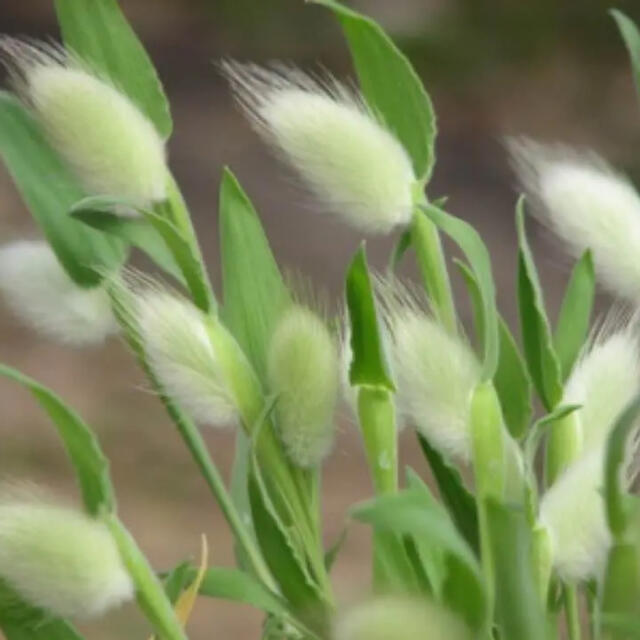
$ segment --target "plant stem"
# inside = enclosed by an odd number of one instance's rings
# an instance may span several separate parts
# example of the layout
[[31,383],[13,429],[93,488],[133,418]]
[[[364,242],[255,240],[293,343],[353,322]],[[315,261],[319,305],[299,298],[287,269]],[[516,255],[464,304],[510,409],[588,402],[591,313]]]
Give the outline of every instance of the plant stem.
[[109,287],[109,294],[115,315],[122,328],[126,339],[153,388],[158,394],[168,414],[174,423],[218,503],[238,542],[244,551],[257,577],[269,588],[277,592],[276,584],[255,542],[244,523],[229,494],[218,470],[211,458],[199,430],[182,412],[166,394],[146,360],[144,350],[139,339],[139,331],[129,323],[127,316],[127,302],[122,297],[123,292],[116,283]]
[[564,605],[568,636],[569,640],[580,640],[581,636],[581,632],[578,591],[576,586],[564,585],[563,592]]
[[428,295],[440,320],[445,327],[454,334],[457,330],[456,315],[451,286],[440,237],[436,227],[417,206],[412,217],[411,230],[412,242],[423,282]]
[[397,492],[398,478],[397,428],[395,418],[395,409],[391,394],[387,390],[365,387],[360,387],[358,393],[358,415],[367,458],[376,492],[378,495]]

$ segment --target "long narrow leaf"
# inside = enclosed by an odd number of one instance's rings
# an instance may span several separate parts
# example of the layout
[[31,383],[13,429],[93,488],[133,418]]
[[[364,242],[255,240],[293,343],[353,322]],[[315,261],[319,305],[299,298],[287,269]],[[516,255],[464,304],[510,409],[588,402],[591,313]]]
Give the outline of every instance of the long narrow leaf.
[[524,198],[518,201],[516,212],[516,221],[519,243],[518,298],[521,329],[526,361],[531,378],[547,410],[551,411],[561,399],[562,387],[560,365],[554,349],[543,297],[536,269],[526,235],[524,213]]
[[476,230],[463,220],[448,214],[432,204],[425,204],[422,209],[438,228],[451,237],[462,250],[466,257],[477,281],[481,301],[482,315],[482,325],[484,333],[482,342],[484,352],[483,356],[482,379],[487,380],[491,379],[495,373],[498,364],[499,350],[498,318],[495,297],[495,285],[493,280],[490,257],[487,248]]
[[168,138],[173,128],[168,103],[154,67],[144,48],[119,8],[117,0],[56,0],[55,6],[65,45],[97,71],[107,77],[127,94],[149,118],[163,137]]
[[593,262],[590,250],[587,250],[574,267],[564,296],[553,339],[554,348],[557,354],[563,376],[565,380],[569,375],[574,364],[587,337],[593,308],[595,293],[595,275]]
[[63,442],[70,459],[75,469],[86,509],[90,514],[95,515],[106,510],[112,510],[116,504],[109,475],[109,464],[89,426],[53,392],[36,381],[5,365],[0,365],[0,375],[16,382],[29,390],[53,421]]
[[401,53],[379,25],[372,20],[333,0],[313,0],[333,10],[342,26],[349,45],[362,91],[373,111],[381,116],[409,153],[412,159],[416,176],[426,181],[430,175],[434,164],[434,144],[436,133],[436,121],[431,101],[420,80],[407,58]]

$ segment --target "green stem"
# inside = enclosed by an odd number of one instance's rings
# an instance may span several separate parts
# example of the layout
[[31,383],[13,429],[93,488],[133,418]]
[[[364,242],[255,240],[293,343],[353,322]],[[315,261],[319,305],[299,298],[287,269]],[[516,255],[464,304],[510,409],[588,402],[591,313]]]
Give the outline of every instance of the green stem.
[[481,555],[481,563],[487,587],[487,596],[489,609],[492,613],[495,603],[495,574],[488,516],[486,505],[487,499],[493,499],[502,504],[504,500],[507,469],[507,461],[505,449],[505,428],[498,397],[492,382],[488,381],[478,385],[473,393],[470,412],[472,453],[474,476],[475,480]]
[[426,290],[434,309],[443,325],[453,333],[457,331],[456,313],[449,276],[439,234],[437,228],[417,206],[412,217],[411,230],[411,235],[420,273]]
[[581,630],[578,592],[577,587],[573,586],[565,585],[563,591],[564,607],[567,627],[568,637],[569,640],[580,640],[581,636]]
[[398,486],[398,466],[397,433],[394,402],[388,390],[366,387],[360,387],[358,393],[358,415],[367,458],[376,492],[378,494],[394,493]]
[[276,585],[254,540],[244,524],[227,490],[223,480],[209,453],[198,429],[181,411],[166,394],[146,360],[144,350],[138,338],[139,332],[129,324],[126,310],[127,302],[121,298],[122,292],[116,283],[108,289],[115,315],[122,327],[126,339],[153,388],[158,394],[168,414],[176,426],[181,436],[218,503],[239,544],[244,551],[256,575],[267,587],[277,591]]

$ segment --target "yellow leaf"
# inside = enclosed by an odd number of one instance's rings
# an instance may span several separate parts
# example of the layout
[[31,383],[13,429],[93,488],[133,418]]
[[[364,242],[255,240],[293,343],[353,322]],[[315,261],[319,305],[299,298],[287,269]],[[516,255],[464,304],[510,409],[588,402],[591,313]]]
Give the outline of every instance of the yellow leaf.
[[[174,606],[174,610],[178,619],[185,628],[192,611],[208,566],[208,545],[206,536],[202,533],[201,542],[201,559],[197,575],[192,583],[178,598]],[[155,636],[151,636],[148,640],[155,640]]]

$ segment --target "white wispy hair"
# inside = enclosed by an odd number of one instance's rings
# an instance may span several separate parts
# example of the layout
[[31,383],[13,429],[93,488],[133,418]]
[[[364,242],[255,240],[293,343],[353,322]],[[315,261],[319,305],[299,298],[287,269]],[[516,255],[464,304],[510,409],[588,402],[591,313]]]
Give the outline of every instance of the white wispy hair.
[[569,582],[580,582],[599,577],[604,567],[611,539],[606,520],[604,500],[601,493],[603,480],[603,448],[599,447],[582,457],[568,468],[543,495],[540,505],[540,521],[549,531],[552,547],[553,566],[560,578]]
[[624,410],[640,392],[640,345],[637,318],[624,318],[617,311],[605,319],[602,326],[592,337],[579,359],[566,383],[562,404],[577,404],[581,407],[575,412],[580,425],[582,437],[582,448],[584,452],[603,446],[617,419]]
[[359,604],[338,618],[333,637],[337,640],[444,640],[470,640],[472,635],[467,626],[449,610],[429,599],[394,595],[383,595]]
[[151,122],[130,99],[108,80],[95,74],[86,63],[62,48],[35,41],[31,42],[4,36],[0,40],[0,55],[5,59],[18,95],[37,117],[52,144],[89,194],[118,196],[140,207],[165,199],[167,174],[164,142]]
[[134,593],[133,583],[123,564],[113,538],[104,524],[72,508],[32,500],[24,501],[3,496],[0,505],[0,576],[24,600],[56,616],[74,618],[93,618],[132,598]]
[[157,286],[148,286],[136,292],[130,312],[134,317],[150,367],[167,393],[199,423],[218,426],[236,424],[238,420],[238,407],[234,393],[224,373],[209,332],[217,321],[207,317],[191,303]]
[[367,233],[387,233],[396,226],[409,223],[412,211],[412,188],[416,180],[410,158],[398,140],[371,111],[360,94],[329,76],[324,79],[317,79],[296,68],[281,65],[268,68],[228,61],[222,64],[222,69],[229,79],[238,101],[261,136],[278,150],[279,154],[296,170],[319,200],[357,229]]
[[47,337],[67,345],[82,346],[101,343],[108,336],[117,332],[118,326],[112,312],[108,292],[100,285],[90,288],[79,287],[68,275],[47,243],[40,241],[22,240],[0,247],[0,292],[15,315],[26,325]]
[[431,444],[445,455],[467,460],[471,459],[470,406],[473,392],[480,379],[481,367],[471,347],[461,334],[453,334],[443,327],[415,296],[395,280],[379,283],[378,287],[384,304],[385,320],[391,335],[392,357],[397,388],[396,397],[399,411],[405,419],[410,419]]
[[317,466],[330,451],[335,433],[334,415],[339,384],[338,355],[334,339],[322,318],[304,306],[294,305],[282,314],[271,338],[268,350],[267,367],[270,390],[277,396],[276,411],[278,434],[290,459],[297,465],[306,468]]
[[591,249],[597,274],[602,284],[613,293],[638,303],[640,297],[640,197],[629,180],[609,166],[604,160],[592,152],[584,153],[562,146],[547,146],[524,139],[509,142],[515,166],[523,186],[532,197],[537,214],[562,240],[574,256],[579,257],[587,248]]

